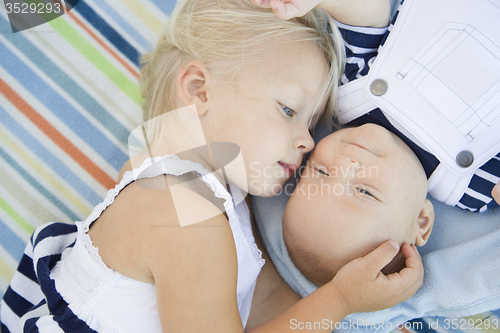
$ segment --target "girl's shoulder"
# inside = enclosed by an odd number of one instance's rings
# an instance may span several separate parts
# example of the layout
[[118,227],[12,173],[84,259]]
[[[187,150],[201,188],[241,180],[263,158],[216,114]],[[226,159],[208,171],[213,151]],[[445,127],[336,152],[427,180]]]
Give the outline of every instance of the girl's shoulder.
[[[237,304],[236,292],[237,287],[238,259],[231,228],[224,214],[220,213],[196,223],[183,225],[179,218],[183,209],[198,213],[210,208],[217,212],[197,192],[185,184],[179,185],[174,196],[170,189],[145,189],[136,182],[125,189],[119,207],[128,207],[123,216],[129,229],[123,233],[120,243],[127,245],[128,249],[121,259],[123,263],[134,263],[135,269],[141,271],[156,287],[159,314],[163,327],[181,327],[192,320],[192,314],[196,313],[201,330],[207,321],[217,321],[208,326],[218,327],[221,323],[215,318],[226,318],[235,325],[241,325]],[[180,192],[185,198],[185,202],[193,201],[191,205],[180,207],[175,203]],[[161,176],[167,182],[176,176]],[[117,247],[111,247],[115,253]]]
[[210,188],[190,172],[180,176],[168,175],[164,174],[148,178],[139,179],[129,184],[119,192],[114,201],[93,223],[89,232],[93,245],[97,247],[102,259],[107,266],[132,279],[150,283],[155,283],[155,277],[167,262],[173,263],[181,257],[185,263],[201,261],[210,262],[202,256],[217,253],[214,249],[199,251],[205,246],[220,244],[222,248],[235,247],[229,223],[220,208],[223,207],[221,199],[216,198]]

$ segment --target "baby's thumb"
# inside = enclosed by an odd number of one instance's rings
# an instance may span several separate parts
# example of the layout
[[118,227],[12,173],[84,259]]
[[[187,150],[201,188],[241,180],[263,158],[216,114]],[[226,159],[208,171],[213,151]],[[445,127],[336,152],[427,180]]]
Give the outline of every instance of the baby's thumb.
[[366,260],[366,266],[369,272],[374,274],[374,279],[382,269],[392,261],[399,251],[399,244],[393,240],[389,240],[380,245],[380,246],[365,256],[364,255],[364,260]]
[[492,191],[492,195],[494,200],[499,204],[500,204],[500,180],[494,187]]

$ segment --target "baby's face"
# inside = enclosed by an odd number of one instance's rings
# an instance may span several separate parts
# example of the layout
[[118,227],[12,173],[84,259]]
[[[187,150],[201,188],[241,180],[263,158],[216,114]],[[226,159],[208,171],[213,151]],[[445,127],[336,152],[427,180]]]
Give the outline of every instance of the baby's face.
[[293,260],[296,253],[315,253],[319,259],[318,266],[326,265],[334,274],[345,264],[355,258],[365,255],[386,240],[393,239],[401,244],[405,242],[414,243],[418,229],[417,219],[426,199],[427,181],[425,173],[418,159],[407,145],[399,138],[384,128],[373,124],[367,124],[359,127],[343,129],[328,136],[319,142],[301,175],[300,181],[290,198],[284,212],[283,227],[286,243]]

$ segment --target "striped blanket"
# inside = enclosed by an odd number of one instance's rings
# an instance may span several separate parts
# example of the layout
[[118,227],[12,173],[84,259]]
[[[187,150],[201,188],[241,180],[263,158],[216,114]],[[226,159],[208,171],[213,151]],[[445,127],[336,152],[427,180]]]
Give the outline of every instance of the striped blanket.
[[[17,33],[12,32],[4,2],[0,3],[0,299],[4,295],[23,255],[24,250],[35,228],[45,223],[55,221],[71,224],[87,217],[94,206],[101,202],[108,189],[114,186],[119,170],[128,158],[127,139],[130,131],[142,123],[141,98],[138,84],[140,54],[151,50],[162,27],[175,4],[175,0],[79,0],[73,9],[64,15],[45,24]],[[433,319],[416,320],[424,325],[402,328],[407,331],[422,332],[432,328]],[[485,313],[477,319],[499,319],[493,313]],[[440,324],[440,332],[446,328]]]
[[114,186],[119,170],[128,158],[127,141],[130,131],[142,122],[140,90],[138,86],[140,54],[150,50],[174,4],[170,1],[96,0],[80,0],[73,10],[55,20],[22,32],[12,33],[5,9],[0,5],[0,265],[0,297],[4,293],[22,255],[25,246],[34,229],[44,223],[54,221],[71,223],[85,218],[94,206],[100,202],[108,189]]

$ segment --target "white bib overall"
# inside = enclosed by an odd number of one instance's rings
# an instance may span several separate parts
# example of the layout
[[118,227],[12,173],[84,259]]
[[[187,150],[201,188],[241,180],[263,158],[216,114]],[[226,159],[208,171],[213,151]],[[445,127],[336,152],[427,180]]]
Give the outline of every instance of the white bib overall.
[[378,107],[396,128],[421,147],[436,156],[440,163],[429,179],[429,193],[437,199],[453,206],[459,201],[476,169],[485,163],[500,151],[500,0],[405,0],[396,22],[367,76],[340,87],[338,104],[342,123],[346,123]]

